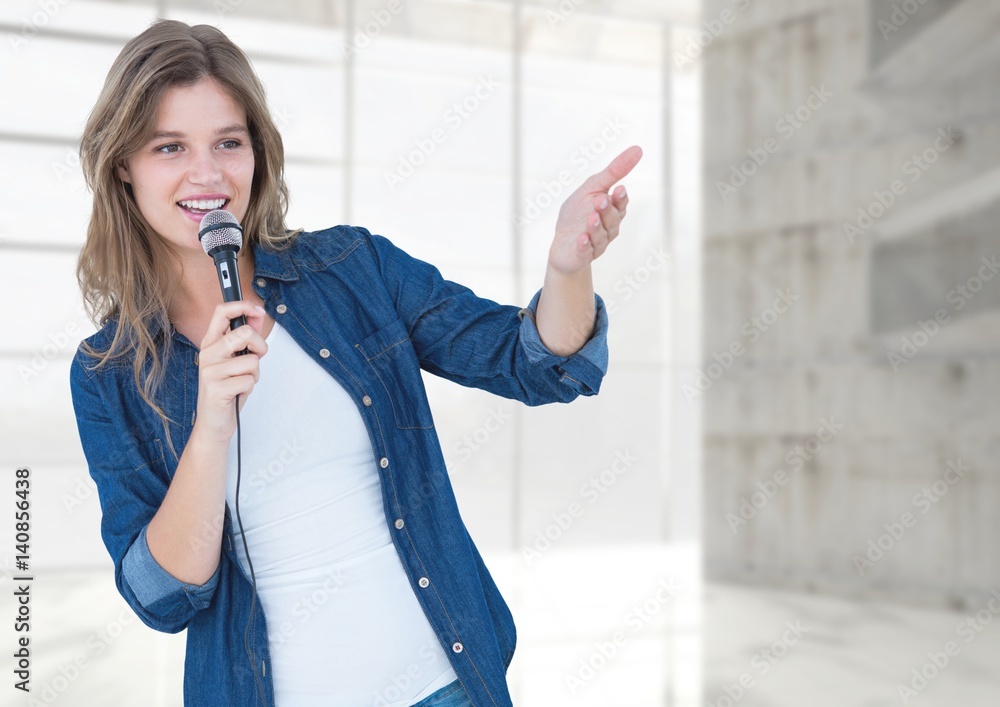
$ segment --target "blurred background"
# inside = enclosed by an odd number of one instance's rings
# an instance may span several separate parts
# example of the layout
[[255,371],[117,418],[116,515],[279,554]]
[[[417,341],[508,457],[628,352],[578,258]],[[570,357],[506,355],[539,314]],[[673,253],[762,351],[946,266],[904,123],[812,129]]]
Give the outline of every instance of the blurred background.
[[[16,468],[31,468],[32,701],[12,688],[12,658],[3,658],[0,704],[180,706],[184,637],[146,629],[118,595],[99,530],[100,506],[79,445],[68,387],[68,363],[79,341],[95,329],[83,314],[73,271],[90,210],[76,152],[82,126],[117,51],[158,16],[218,26],[247,51],[264,82],[286,146],[292,225],[314,230],[342,223],[366,226],[490,299],[522,306],[540,285],[559,205],[588,177],[633,143],[646,153],[626,183],[631,201],[622,235],[594,266],[595,286],[609,307],[611,365],[599,396],[533,409],[424,375],[462,515],[515,616],[519,643],[507,677],[515,706],[991,706],[1000,703],[1000,526],[996,389],[1000,284],[995,215],[1000,206],[998,95],[990,81],[1000,64],[1000,6],[981,0],[360,0],[93,2],[82,0],[15,0],[0,4],[0,293],[4,302],[0,343],[0,483],[13,497]],[[0,512],[0,652],[15,647],[14,509]]]

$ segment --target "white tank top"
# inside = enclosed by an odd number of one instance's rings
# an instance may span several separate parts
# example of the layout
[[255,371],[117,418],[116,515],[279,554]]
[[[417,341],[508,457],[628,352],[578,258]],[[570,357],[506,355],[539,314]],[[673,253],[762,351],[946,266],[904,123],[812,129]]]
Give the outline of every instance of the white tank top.
[[[369,437],[357,407],[341,385],[314,362],[276,322],[267,339],[268,351],[260,363],[260,377],[241,411],[242,461],[240,513],[267,625],[271,661],[267,669],[273,680],[277,707],[294,707],[333,704],[355,707],[407,707],[458,678],[412,590],[390,536],[383,507],[377,466]],[[235,513],[236,477],[236,434],[229,448],[227,500],[234,522],[234,549],[249,578],[249,571]]]

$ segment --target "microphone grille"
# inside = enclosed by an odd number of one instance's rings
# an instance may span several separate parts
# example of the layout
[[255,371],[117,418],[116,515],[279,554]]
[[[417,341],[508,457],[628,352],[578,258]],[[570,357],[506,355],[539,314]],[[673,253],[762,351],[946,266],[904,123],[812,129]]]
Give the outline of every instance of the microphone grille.
[[201,219],[199,237],[206,253],[210,255],[212,250],[220,246],[235,246],[237,252],[242,246],[242,229],[236,217],[231,213],[223,209],[216,209],[208,213]]

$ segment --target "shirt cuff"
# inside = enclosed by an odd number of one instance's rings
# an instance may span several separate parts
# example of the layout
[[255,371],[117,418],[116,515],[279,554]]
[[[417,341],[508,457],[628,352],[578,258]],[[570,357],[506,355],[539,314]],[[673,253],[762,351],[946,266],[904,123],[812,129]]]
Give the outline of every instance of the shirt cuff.
[[183,592],[194,607],[198,609],[207,608],[213,595],[219,579],[221,568],[221,560],[214,573],[203,585],[195,585],[182,582],[167,572],[151,555],[146,538],[147,525],[143,528],[123,559],[122,567],[123,575],[140,603],[147,609],[156,602],[173,593]]
[[541,340],[535,321],[537,305],[542,290],[539,289],[526,307],[522,308],[517,315],[521,318],[520,333],[520,340],[529,361],[536,364],[551,364],[561,373],[561,380],[585,395],[597,394],[600,383],[607,371],[609,358],[607,345],[608,317],[603,299],[595,293],[595,323],[592,335],[577,352],[569,356],[560,356],[553,353]]

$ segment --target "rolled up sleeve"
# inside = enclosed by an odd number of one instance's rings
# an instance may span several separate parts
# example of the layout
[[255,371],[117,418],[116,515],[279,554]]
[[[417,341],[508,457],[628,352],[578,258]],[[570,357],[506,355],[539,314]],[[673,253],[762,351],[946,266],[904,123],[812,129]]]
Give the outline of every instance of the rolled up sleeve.
[[[159,439],[139,439],[129,428],[124,411],[107,403],[103,391],[106,386],[116,391],[124,384],[106,369],[100,374],[87,372],[85,355],[79,349],[70,367],[70,386],[81,443],[90,473],[96,484],[102,512],[101,525],[102,538],[114,564],[115,583],[120,593],[141,620],[155,630],[170,633],[182,631],[198,611],[207,607],[218,583],[218,573],[201,586],[186,585],[168,574],[150,554],[144,531],[162,502],[170,482],[163,455],[163,445]],[[117,399],[117,392],[108,392],[108,397]]]
[[122,570],[126,581],[141,604],[148,610],[155,613],[156,607],[165,600],[169,603],[177,596],[185,596],[195,610],[208,608],[217,585],[221,568],[221,561],[212,577],[201,585],[186,584],[174,577],[161,566],[150,553],[146,539],[147,525],[142,528],[139,535],[130,547],[122,562]]
[[607,372],[609,356],[607,343],[608,317],[603,299],[595,294],[595,321],[593,334],[578,351],[567,357],[554,354],[541,340],[535,320],[537,306],[542,290],[538,289],[528,305],[518,312],[521,322],[519,333],[520,342],[529,361],[535,364],[554,366],[560,374],[560,380],[574,388],[582,395],[595,395],[599,390],[601,382]]

